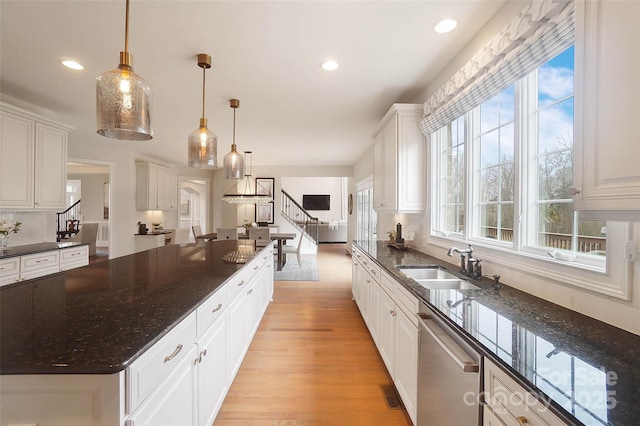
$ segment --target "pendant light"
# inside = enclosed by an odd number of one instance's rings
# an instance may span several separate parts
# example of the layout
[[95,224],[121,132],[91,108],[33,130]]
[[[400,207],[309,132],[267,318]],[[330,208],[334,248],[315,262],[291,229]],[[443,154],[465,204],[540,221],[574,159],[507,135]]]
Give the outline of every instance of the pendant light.
[[223,165],[224,177],[227,179],[234,179],[238,180],[243,178],[244,173],[244,160],[242,155],[237,152],[237,147],[235,141],[235,137],[236,111],[239,106],[239,99],[230,99],[230,107],[233,108],[233,139],[230,152],[224,156]]
[[196,168],[217,168],[217,136],[207,128],[207,120],[205,117],[205,70],[211,67],[211,57],[207,54],[197,54],[197,65],[203,69],[202,98],[202,117],[200,120],[199,128],[190,133],[188,139],[188,166]]
[[128,51],[129,0],[126,1],[125,36],[124,52],[120,51],[120,62],[118,68],[103,73],[96,78],[96,101],[97,133],[106,137],[127,140],[150,140],[153,136],[150,117],[150,109],[152,97],[150,86],[144,79],[133,71],[132,62],[132,56]]
[[[252,158],[252,151],[245,151],[244,155],[247,162],[246,173],[243,180],[245,181],[243,192],[233,193],[228,192],[222,195],[223,200],[232,204],[267,204],[273,201],[272,196],[268,194],[270,189],[262,187],[258,188],[258,182],[251,176]],[[234,189],[236,190],[240,183],[236,184]],[[253,192],[251,188],[255,188]]]
[[189,134],[189,167],[195,167],[201,169],[213,169],[218,167],[218,138],[211,130],[207,129],[207,120],[204,116],[205,71],[211,67],[211,57],[205,53],[198,53],[198,65],[202,70],[202,118],[200,118],[200,127]]

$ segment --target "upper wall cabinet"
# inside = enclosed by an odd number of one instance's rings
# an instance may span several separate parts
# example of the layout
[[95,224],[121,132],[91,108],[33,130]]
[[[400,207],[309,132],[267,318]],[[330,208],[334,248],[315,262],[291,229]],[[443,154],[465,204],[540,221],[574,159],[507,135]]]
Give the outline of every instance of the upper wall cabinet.
[[374,210],[403,213],[415,213],[424,211],[425,152],[424,140],[419,124],[422,117],[422,105],[406,104],[394,104],[385,115],[372,135],[375,141],[374,156],[374,187],[373,192]]
[[137,173],[137,197],[136,208],[139,210],[162,210],[177,209],[177,197],[178,191],[177,174],[167,168],[150,163],[136,163]]
[[57,210],[66,208],[66,172],[68,127],[7,104],[0,104],[1,111],[0,118],[1,137],[0,142],[0,203],[3,209],[20,211],[36,209],[43,210]]
[[640,1],[582,1],[576,3],[576,65],[575,69],[576,87],[575,98],[576,102],[575,187],[578,192],[575,196],[575,209],[586,211],[587,216],[626,220],[640,220],[640,124],[638,103],[640,99],[640,51],[636,43],[640,36]]

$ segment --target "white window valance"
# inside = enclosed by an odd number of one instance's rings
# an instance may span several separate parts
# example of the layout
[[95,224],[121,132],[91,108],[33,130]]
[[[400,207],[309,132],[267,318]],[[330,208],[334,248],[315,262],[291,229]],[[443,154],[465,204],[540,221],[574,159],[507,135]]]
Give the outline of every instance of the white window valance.
[[552,58],[571,45],[574,39],[575,15],[575,2],[564,0],[535,0],[521,12],[479,52],[456,73],[425,102],[421,129],[427,135],[431,133],[485,101]]

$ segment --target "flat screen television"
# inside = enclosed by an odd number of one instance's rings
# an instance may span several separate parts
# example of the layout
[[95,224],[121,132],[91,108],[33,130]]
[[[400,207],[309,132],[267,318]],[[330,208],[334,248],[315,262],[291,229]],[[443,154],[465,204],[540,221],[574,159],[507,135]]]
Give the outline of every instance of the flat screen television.
[[303,207],[306,210],[312,211],[317,210],[330,210],[330,195],[303,195],[302,201]]

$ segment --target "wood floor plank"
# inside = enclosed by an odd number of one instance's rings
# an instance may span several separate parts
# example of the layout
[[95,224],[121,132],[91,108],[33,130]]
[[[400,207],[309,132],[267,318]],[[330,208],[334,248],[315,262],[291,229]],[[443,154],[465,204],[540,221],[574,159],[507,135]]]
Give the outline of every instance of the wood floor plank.
[[390,426],[411,424],[405,409],[388,408],[381,386],[392,383],[351,294],[351,260],[342,244],[320,245],[318,256],[319,281],[276,281],[273,302],[269,306],[251,345],[215,421],[216,426],[234,426],[293,425],[297,426],[370,425]]

